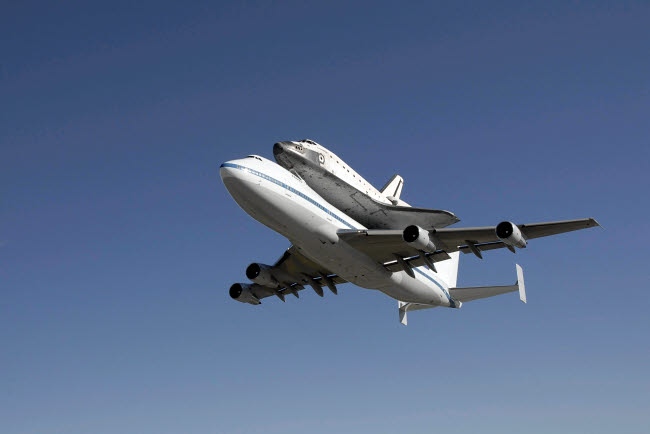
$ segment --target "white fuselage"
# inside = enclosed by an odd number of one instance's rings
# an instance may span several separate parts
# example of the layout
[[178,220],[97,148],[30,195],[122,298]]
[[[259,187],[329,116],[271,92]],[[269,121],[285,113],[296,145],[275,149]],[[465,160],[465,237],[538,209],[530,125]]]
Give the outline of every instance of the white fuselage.
[[337,230],[365,229],[362,225],[341,212],[322,198],[301,179],[272,161],[256,156],[241,159],[230,161],[221,165],[220,174],[226,188],[241,208],[258,221],[289,239],[302,254],[346,280],[364,288],[376,289],[399,301],[454,307],[454,303],[449,296],[448,286],[438,274],[424,267],[414,268],[415,279],[403,271],[391,272],[382,265],[338,238]]

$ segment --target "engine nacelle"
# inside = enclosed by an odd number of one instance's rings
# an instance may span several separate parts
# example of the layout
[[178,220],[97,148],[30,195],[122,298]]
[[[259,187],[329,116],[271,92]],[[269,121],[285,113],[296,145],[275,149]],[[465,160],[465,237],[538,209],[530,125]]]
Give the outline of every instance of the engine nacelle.
[[499,223],[496,227],[496,235],[501,241],[510,246],[521,248],[526,248],[527,242],[520,230],[514,223],[507,221]]
[[277,287],[278,283],[271,271],[272,267],[268,265],[256,263],[253,263],[248,266],[246,270],[246,274],[247,278],[256,283],[263,286],[272,287]]
[[229,293],[232,298],[238,301],[243,303],[247,303],[257,305],[261,304],[260,300],[253,293],[251,289],[252,285],[239,283],[234,283],[230,288]]
[[403,232],[403,240],[409,244],[414,248],[418,250],[432,253],[436,251],[437,247],[431,239],[428,231],[416,225],[412,225],[405,228]]

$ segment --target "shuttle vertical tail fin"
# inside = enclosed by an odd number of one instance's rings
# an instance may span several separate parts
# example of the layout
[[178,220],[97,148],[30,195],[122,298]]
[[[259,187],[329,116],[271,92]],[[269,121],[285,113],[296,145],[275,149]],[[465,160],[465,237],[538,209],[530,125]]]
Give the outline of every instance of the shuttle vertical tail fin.
[[385,196],[390,199],[398,200],[401,194],[404,182],[403,178],[397,174],[393,176],[381,190],[381,194]]

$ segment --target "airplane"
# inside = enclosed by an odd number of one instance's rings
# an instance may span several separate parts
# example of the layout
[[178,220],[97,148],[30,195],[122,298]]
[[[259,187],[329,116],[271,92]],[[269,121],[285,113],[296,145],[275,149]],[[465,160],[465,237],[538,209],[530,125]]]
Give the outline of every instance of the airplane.
[[364,288],[377,290],[397,300],[400,324],[406,325],[408,311],[439,307],[460,308],[464,302],[517,291],[522,301],[527,302],[522,268],[516,265],[517,281],[514,285],[475,287],[456,287],[459,253],[472,253],[482,259],[482,252],[500,248],[525,248],[530,239],[598,226],[593,218],[518,225],[507,221],[489,227],[459,228],[436,227],[427,229],[411,223],[404,228],[375,229],[366,227],[324,199],[300,176],[261,156],[251,155],[244,158],[225,162],[220,167],[220,175],[227,190],[239,206],[253,218],[287,238],[292,244],[274,265],[252,263],[246,269],[246,275],[253,283],[234,283],[228,294],[237,301],[258,306],[264,298],[275,296],[284,302],[288,294],[298,298],[305,286],[309,286],[322,298],[325,287],[337,295],[337,285],[348,282]]

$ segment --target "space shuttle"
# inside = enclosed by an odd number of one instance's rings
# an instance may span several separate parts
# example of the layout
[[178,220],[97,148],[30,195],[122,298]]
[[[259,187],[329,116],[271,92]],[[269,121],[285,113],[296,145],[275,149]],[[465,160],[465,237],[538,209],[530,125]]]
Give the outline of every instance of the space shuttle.
[[322,197],[342,211],[369,229],[392,229],[415,225],[427,230],[432,230],[445,227],[461,221],[450,211],[412,207],[399,198],[405,182],[400,175],[394,175],[381,190],[377,189],[334,153],[321,145],[311,140],[306,139],[298,141],[284,141],[276,143],[273,148],[274,157],[279,165],[299,176]]

